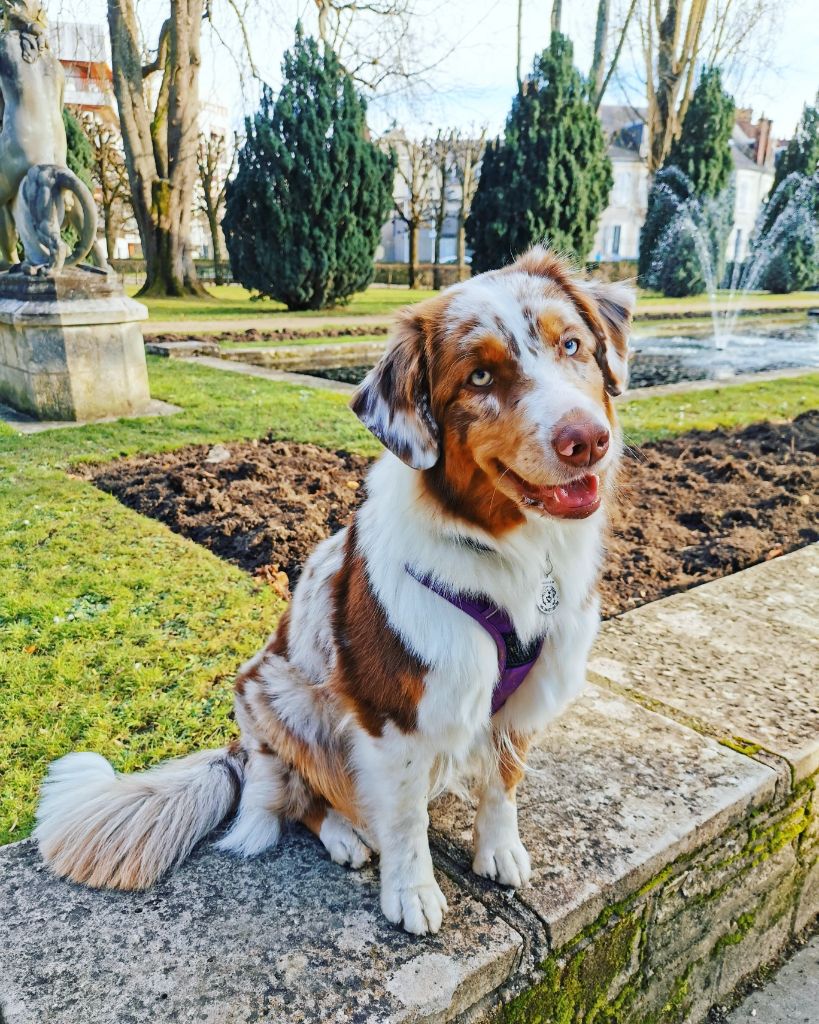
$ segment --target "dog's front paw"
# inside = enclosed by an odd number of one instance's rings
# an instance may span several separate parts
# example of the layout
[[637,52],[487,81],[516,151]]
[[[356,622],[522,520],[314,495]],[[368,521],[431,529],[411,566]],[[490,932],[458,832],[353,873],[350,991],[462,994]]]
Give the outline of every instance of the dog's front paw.
[[381,892],[381,906],[386,919],[395,924],[403,924],[404,929],[411,934],[420,935],[439,932],[444,914],[448,909],[447,901],[434,878],[429,883],[417,885],[406,885],[397,880],[392,881],[382,879]]
[[518,837],[513,840],[493,845],[480,846],[475,852],[472,868],[477,875],[491,879],[503,885],[519,888],[527,884],[531,875],[531,865],[528,853]]

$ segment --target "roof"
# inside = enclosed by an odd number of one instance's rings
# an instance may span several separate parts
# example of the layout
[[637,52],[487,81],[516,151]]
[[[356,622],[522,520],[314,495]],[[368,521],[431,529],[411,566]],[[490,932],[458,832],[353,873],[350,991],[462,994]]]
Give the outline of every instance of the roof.
[[735,124],[733,128],[730,146],[733,165],[736,170],[747,170],[762,173],[772,174],[773,170],[770,166],[758,163],[755,157],[755,149],[756,141],[748,136],[739,125]]
[[599,107],[599,115],[604,131],[609,135],[615,134],[627,127],[638,124],[645,124],[648,109],[627,104],[604,104]]
[[760,165],[741,148],[731,143],[731,154],[733,165],[736,170],[747,170],[762,174],[773,175],[773,169],[765,165]]

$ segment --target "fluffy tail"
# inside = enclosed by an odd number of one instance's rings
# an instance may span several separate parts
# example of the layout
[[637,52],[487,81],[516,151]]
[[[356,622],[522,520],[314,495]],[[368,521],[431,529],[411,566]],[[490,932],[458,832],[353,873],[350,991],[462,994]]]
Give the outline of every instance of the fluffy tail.
[[42,786],[34,834],[45,862],[56,874],[96,888],[144,889],[189,855],[194,846],[228,816],[236,804],[243,786],[245,754],[236,746],[197,753],[133,775],[117,774],[106,759],[95,753],[71,753],[52,764]]

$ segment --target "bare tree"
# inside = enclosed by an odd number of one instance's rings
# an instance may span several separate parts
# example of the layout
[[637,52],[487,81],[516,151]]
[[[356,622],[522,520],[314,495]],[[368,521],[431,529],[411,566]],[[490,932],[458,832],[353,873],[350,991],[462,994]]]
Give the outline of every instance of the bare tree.
[[421,228],[429,222],[434,186],[435,154],[434,143],[428,139],[417,141],[401,138],[396,145],[396,174],[398,180],[403,186],[403,195],[395,201],[395,212],[407,227],[409,240],[408,281],[411,290],[419,286],[417,271],[418,267],[418,252]]
[[459,278],[463,275],[465,267],[465,228],[478,183],[478,169],[484,153],[487,131],[485,127],[479,133],[471,132],[467,133],[455,132],[451,133],[450,142],[454,173],[459,185],[459,205],[457,215],[456,255]]
[[[637,5],[637,0],[630,0],[623,22],[612,31],[610,27],[611,13],[611,0],[598,0],[597,18],[592,61],[589,77],[589,95],[595,110],[599,109],[601,102],[619,62]],[[614,53],[606,69],[606,57],[610,42],[614,42]]]
[[[317,16],[317,28],[320,39],[334,50],[344,68],[362,88],[371,92],[378,90],[383,94],[386,87],[401,89],[425,80],[456,48],[457,43],[442,48],[440,39],[421,39],[420,34],[425,21],[418,9],[418,0],[313,0]],[[431,55],[430,59],[422,60],[420,54]]]
[[551,14],[551,32],[561,32],[562,7],[562,0],[553,0]]
[[736,71],[759,67],[764,62],[776,9],[774,0],[689,0],[641,0],[636,20],[645,71],[649,157],[649,171],[654,173],[661,167],[675,138],[679,135],[696,83],[696,70],[701,65],[718,66],[738,84]]
[[648,149],[649,172],[654,173],[661,167],[674,139],[678,134],[694,89],[696,64],[708,0],[692,0],[687,7],[681,0],[665,0],[665,11],[657,0],[647,0],[640,23],[640,29],[646,70]]
[[[108,20],[111,43],[114,91],[117,100],[134,213],[148,273],[140,294],[172,295],[204,294],[188,251],[188,244],[197,169],[196,159],[201,27],[204,13],[204,0],[169,0],[169,13],[161,28],[153,59],[144,63],[134,0],[108,0]],[[159,87],[154,88],[153,76],[159,76]]]
[[522,63],[522,43],[523,21],[523,0],[518,0],[516,30],[517,28],[516,41],[516,73],[518,89],[522,87],[523,80]]
[[218,286],[224,283],[222,260],[220,222],[225,202],[227,185],[236,160],[238,148],[234,143],[230,160],[227,160],[227,141],[223,133],[212,131],[208,133],[200,133],[197,151],[197,164],[199,180],[197,209],[206,217],[212,242],[214,273],[214,281]]
[[121,135],[116,127],[91,112],[86,112],[82,118],[83,129],[91,144],[94,155],[92,176],[102,213],[108,262],[114,259],[117,235],[132,214],[130,189]]
[[447,215],[450,196],[450,185],[452,154],[452,139],[454,134],[439,130],[435,139],[428,142],[431,148],[430,157],[432,181],[430,219],[434,229],[433,286],[436,290],[441,287],[440,260],[442,235]]

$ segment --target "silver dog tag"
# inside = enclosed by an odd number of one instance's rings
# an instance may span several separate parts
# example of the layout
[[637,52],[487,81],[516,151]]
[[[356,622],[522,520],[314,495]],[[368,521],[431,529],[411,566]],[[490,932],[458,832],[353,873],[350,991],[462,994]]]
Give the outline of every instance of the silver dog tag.
[[543,579],[541,585],[541,590],[537,601],[537,605],[540,611],[545,614],[551,614],[559,607],[559,595],[556,581],[550,572]]

